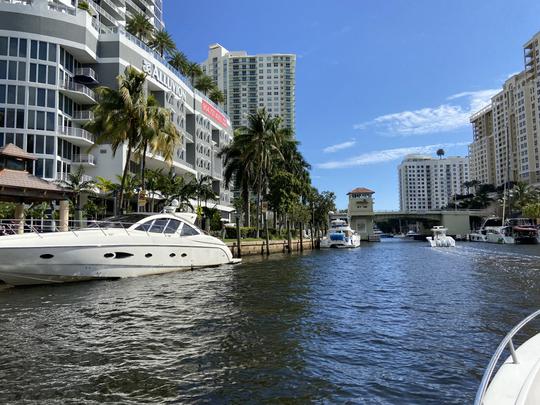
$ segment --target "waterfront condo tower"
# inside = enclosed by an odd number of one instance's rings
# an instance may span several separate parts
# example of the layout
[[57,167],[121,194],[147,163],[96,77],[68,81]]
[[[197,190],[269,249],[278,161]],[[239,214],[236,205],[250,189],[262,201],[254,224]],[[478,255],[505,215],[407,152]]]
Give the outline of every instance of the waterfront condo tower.
[[[117,182],[116,176],[122,173],[126,157],[126,147],[120,148],[113,157],[110,145],[96,145],[96,136],[82,127],[93,117],[92,108],[96,102],[95,86],[117,87],[117,78],[128,65],[147,73],[146,91],[172,112],[172,120],[184,137],[175,151],[171,170],[183,177],[207,175],[212,178],[212,186],[219,200],[214,202],[225,211],[229,209],[231,195],[222,183],[222,163],[217,154],[232,138],[232,129],[228,115],[202,94],[192,88],[188,80],[168,64],[163,57],[124,29],[126,23],[136,12],[145,14],[157,30],[163,27],[161,0],[86,0],[89,10],[81,9],[77,1],[27,0],[0,1],[0,146],[13,143],[38,157],[31,169],[35,175],[51,181],[63,179],[78,166],[84,166],[86,176],[99,176]],[[162,156],[149,154],[147,168],[170,170]],[[129,166],[133,173],[138,173],[141,167],[137,161],[132,161]]]
[[409,212],[444,209],[456,194],[463,194],[467,192],[464,183],[469,180],[469,161],[467,157],[451,157],[440,159],[422,155],[407,155],[399,166],[400,211]]
[[255,112],[259,109],[265,107],[270,114],[276,116],[282,116],[282,126],[295,130],[295,72],[296,56],[292,54],[267,54],[249,55],[244,51],[229,51],[219,44],[209,45],[208,59],[202,65],[203,71],[214,80],[225,95],[225,109],[231,119],[233,127],[237,127],[247,125],[247,114]]

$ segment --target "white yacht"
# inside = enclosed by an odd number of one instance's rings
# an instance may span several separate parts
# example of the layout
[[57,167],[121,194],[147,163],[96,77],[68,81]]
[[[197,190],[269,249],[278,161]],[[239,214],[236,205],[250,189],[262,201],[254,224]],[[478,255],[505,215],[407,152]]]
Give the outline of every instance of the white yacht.
[[456,244],[454,238],[446,235],[447,228],[440,226],[434,226],[431,230],[434,236],[426,238],[429,243],[431,247],[455,247]]
[[499,217],[487,217],[484,221],[478,230],[475,231],[468,235],[469,241],[474,242],[488,242],[488,232],[491,236],[489,242],[494,243],[498,240],[498,236],[503,225],[503,220]]
[[347,222],[341,219],[331,220],[329,229],[326,236],[321,240],[320,247],[323,248],[355,248],[360,246],[360,237],[347,223]]
[[491,243],[508,244],[538,244],[540,239],[538,229],[531,219],[527,218],[510,218],[504,222],[504,226],[492,227],[486,227],[486,241]]
[[[527,317],[511,330],[499,345],[489,363],[481,381],[475,400],[474,405],[507,405],[514,404],[531,405],[540,404],[540,333],[536,334],[522,344],[516,349],[513,342],[515,335],[519,332],[531,321],[540,315],[540,310]],[[510,354],[495,373],[495,371],[506,348]]]
[[12,285],[23,285],[57,283],[96,279],[123,278],[157,274],[192,268],[215,266],[231,263],[237,263],[240,259],[234,259],[228,247],[220,240],[204,233],[194,225],[196,214],[186,213],[173,213],[151,214],[136,213],[113,217],[101,222],[97,222],[84,229],[65,232],[39,233],[0,236],[0,280]]

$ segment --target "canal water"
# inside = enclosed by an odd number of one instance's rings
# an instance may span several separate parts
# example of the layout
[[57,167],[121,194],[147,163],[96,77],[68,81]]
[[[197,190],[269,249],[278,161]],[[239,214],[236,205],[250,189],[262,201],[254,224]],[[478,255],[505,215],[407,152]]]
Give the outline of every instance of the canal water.
[[540,246],[519,246],[461,243],[454,249],[432,249],[424,242],[390,240],[349,251],[318,251],[299,256],[272,256],[267,259],[247,258],[243,265],[132,279],[25,288],[0,287],[0,403],[123,403],[305,403],[414,404],[471,404],[484,369],[500,340],[519,320],[540,307]]

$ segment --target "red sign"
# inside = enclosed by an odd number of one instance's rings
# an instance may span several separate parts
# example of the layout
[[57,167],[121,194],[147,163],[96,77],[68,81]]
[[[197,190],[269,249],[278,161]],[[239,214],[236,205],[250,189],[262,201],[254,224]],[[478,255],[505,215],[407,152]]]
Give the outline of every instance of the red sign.
[[228,118],[213,106],[210,103],[206,102],[203,98],[202,103],[202,111],[210,118],[224,127],[228,127],[230,126],[230,122]]

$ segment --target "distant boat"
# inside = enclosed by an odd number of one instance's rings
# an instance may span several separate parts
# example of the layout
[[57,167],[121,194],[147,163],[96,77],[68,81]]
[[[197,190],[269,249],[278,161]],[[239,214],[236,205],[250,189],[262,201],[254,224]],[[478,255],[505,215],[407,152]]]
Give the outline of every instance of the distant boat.
[[415,239],[415,238],[423,236],[421,234],[415,231],[411,230],[407,232],[405,236],[407,238]]
[[447,228],[440,226],[434,226],[431,230],[434,235],[426,238],[429,243],[431,247],[455,247],[456,244],[454,239],[451,237],[446,235]]
[[320,247],[323,248],[355,248],[360,246],[360,236],[350,227],[346,221],[339,219],[331,221],[329,229],[326,236],[321,240]]

